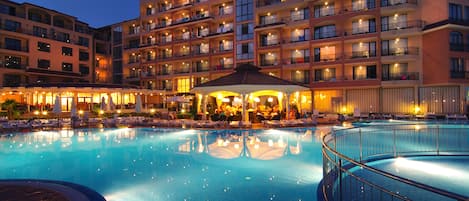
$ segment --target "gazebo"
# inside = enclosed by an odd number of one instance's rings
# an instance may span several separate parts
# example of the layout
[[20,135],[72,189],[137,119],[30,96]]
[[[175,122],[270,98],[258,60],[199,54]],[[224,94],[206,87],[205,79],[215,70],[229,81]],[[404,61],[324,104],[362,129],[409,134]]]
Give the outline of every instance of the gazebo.
[[207,101],[209,96],[220,98],[218,99],[228,96],[241,97],[237,100],[241,100],[242,108],[242,120],[248,123],[249,119],[247,114],[247,110],[246,106],[249,99],[256,95],[276,94],[280,104],[285,96],[286,102],[286,113],[288,114],[290,109],[288,103],[290,102],[289,98],[292,93],[309,90],[309,88],[302,86],[290,81],[286,80],[260,72],[260,68],[250,64],[242,64],[237,67],[233,73],[196,86],[190,91],[199,94],[203,99],[202,103],[204,112],[207,112]]

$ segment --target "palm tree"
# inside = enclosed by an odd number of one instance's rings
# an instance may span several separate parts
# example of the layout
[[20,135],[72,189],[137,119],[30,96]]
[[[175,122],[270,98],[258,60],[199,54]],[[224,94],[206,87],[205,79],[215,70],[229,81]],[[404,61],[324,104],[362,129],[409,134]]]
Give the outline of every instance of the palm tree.
[[17,112],[16,110],[17,102],[15,100],[11,99],[7,99],[6,101],[1,104],[2,108],[3,108],[7,110],[7,115],[9,120],[11,120],[13,119],[16,112]]

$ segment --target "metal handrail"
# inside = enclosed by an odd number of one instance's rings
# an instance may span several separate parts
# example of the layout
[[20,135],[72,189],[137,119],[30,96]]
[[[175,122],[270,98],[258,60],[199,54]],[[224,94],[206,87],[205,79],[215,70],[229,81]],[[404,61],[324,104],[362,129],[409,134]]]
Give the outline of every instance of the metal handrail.
[[[325,135],[322,138],[323,156],[324,156],[330,159],[329,161],[333,163],[338,167],[342,169],[342,166],[337,166],[336,160],[331,159],[327,153],[327,151],[331,152],[335,156],[341,159],[343,159],[357,167],[367,170],[393,180],[410,185],[411,186],[446,197],[452,199],[464,201],[469,199],[469,198],[464,196],[431,186],[418,182],[401,177],[378,169],[369,166],[365,164],[360,161],[357,161],[343,154],[338,152],[335,143],[334,148],[330,147],[328,143],[332,140],[335,142],[337,135],[333,130],[332,132]],[[408,126],[417,125],[415,124],[401,124],[389,126],[381,125],[383,127]],[[388,194],[395,197],[400,197],[401,195],[393,192],[387,191]],[[336,131],[343,131],[347,130],[358,129],[355,127],[353,128],[349,128],[338,130]],[[438,149],[436,155],[441,155]],[[358,128],[360,133],[361,135],[361,128]],[[425,151],[432,153],[436,151]],[[352,173],[347,171],[350,175],[354,175]],[[437,150],[439,147],[437,142],[437,144]],[[394,158],[396,155],[394,152]],[[410,153],[415,153],[413,152],[407,152]],[[362,156],[359,157],[362,159]],[[325,139],[329,137],[331,138]],[[332,135],[333,137],[330,137]]]

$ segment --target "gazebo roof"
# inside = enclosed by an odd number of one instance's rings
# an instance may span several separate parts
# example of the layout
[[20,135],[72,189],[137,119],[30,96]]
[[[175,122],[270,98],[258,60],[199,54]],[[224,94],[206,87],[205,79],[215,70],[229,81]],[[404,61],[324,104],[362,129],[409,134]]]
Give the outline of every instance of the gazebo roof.
[[221,90],[226,91],[230,91],[240,93],[248,93],[256,91],[265,90],[274,90],[288,92],[298,91],[303,90],[309,89],[290,81],[286,80],[260,72],[260,68],[256,66],[249,64],[242,64],[236,68],[234,73],[216,79],[196,86],[192,91],[197,92],[203,92],[208,93]]

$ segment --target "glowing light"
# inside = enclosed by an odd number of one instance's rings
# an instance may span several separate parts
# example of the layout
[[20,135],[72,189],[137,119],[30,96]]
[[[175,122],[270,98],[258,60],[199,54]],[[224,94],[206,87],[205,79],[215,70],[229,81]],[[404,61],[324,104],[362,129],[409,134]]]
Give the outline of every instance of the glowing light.
[[34,115],[39,115],[40,113],[40,112],[36,110],[35,112],[34,110]]
[[123,111],[120,110],[115,111],[119,114]]
[[268,102],[273,102],[273,98],[271,97],[269,97],[268,100]]
[[268,146],[270,147],[274,146],[272,145],[274,144],[272,139],[269,139],[268,142]]
[[257,104],[258,103],[260,102],[260,98],[259,97],[255,97],[254,100]]

